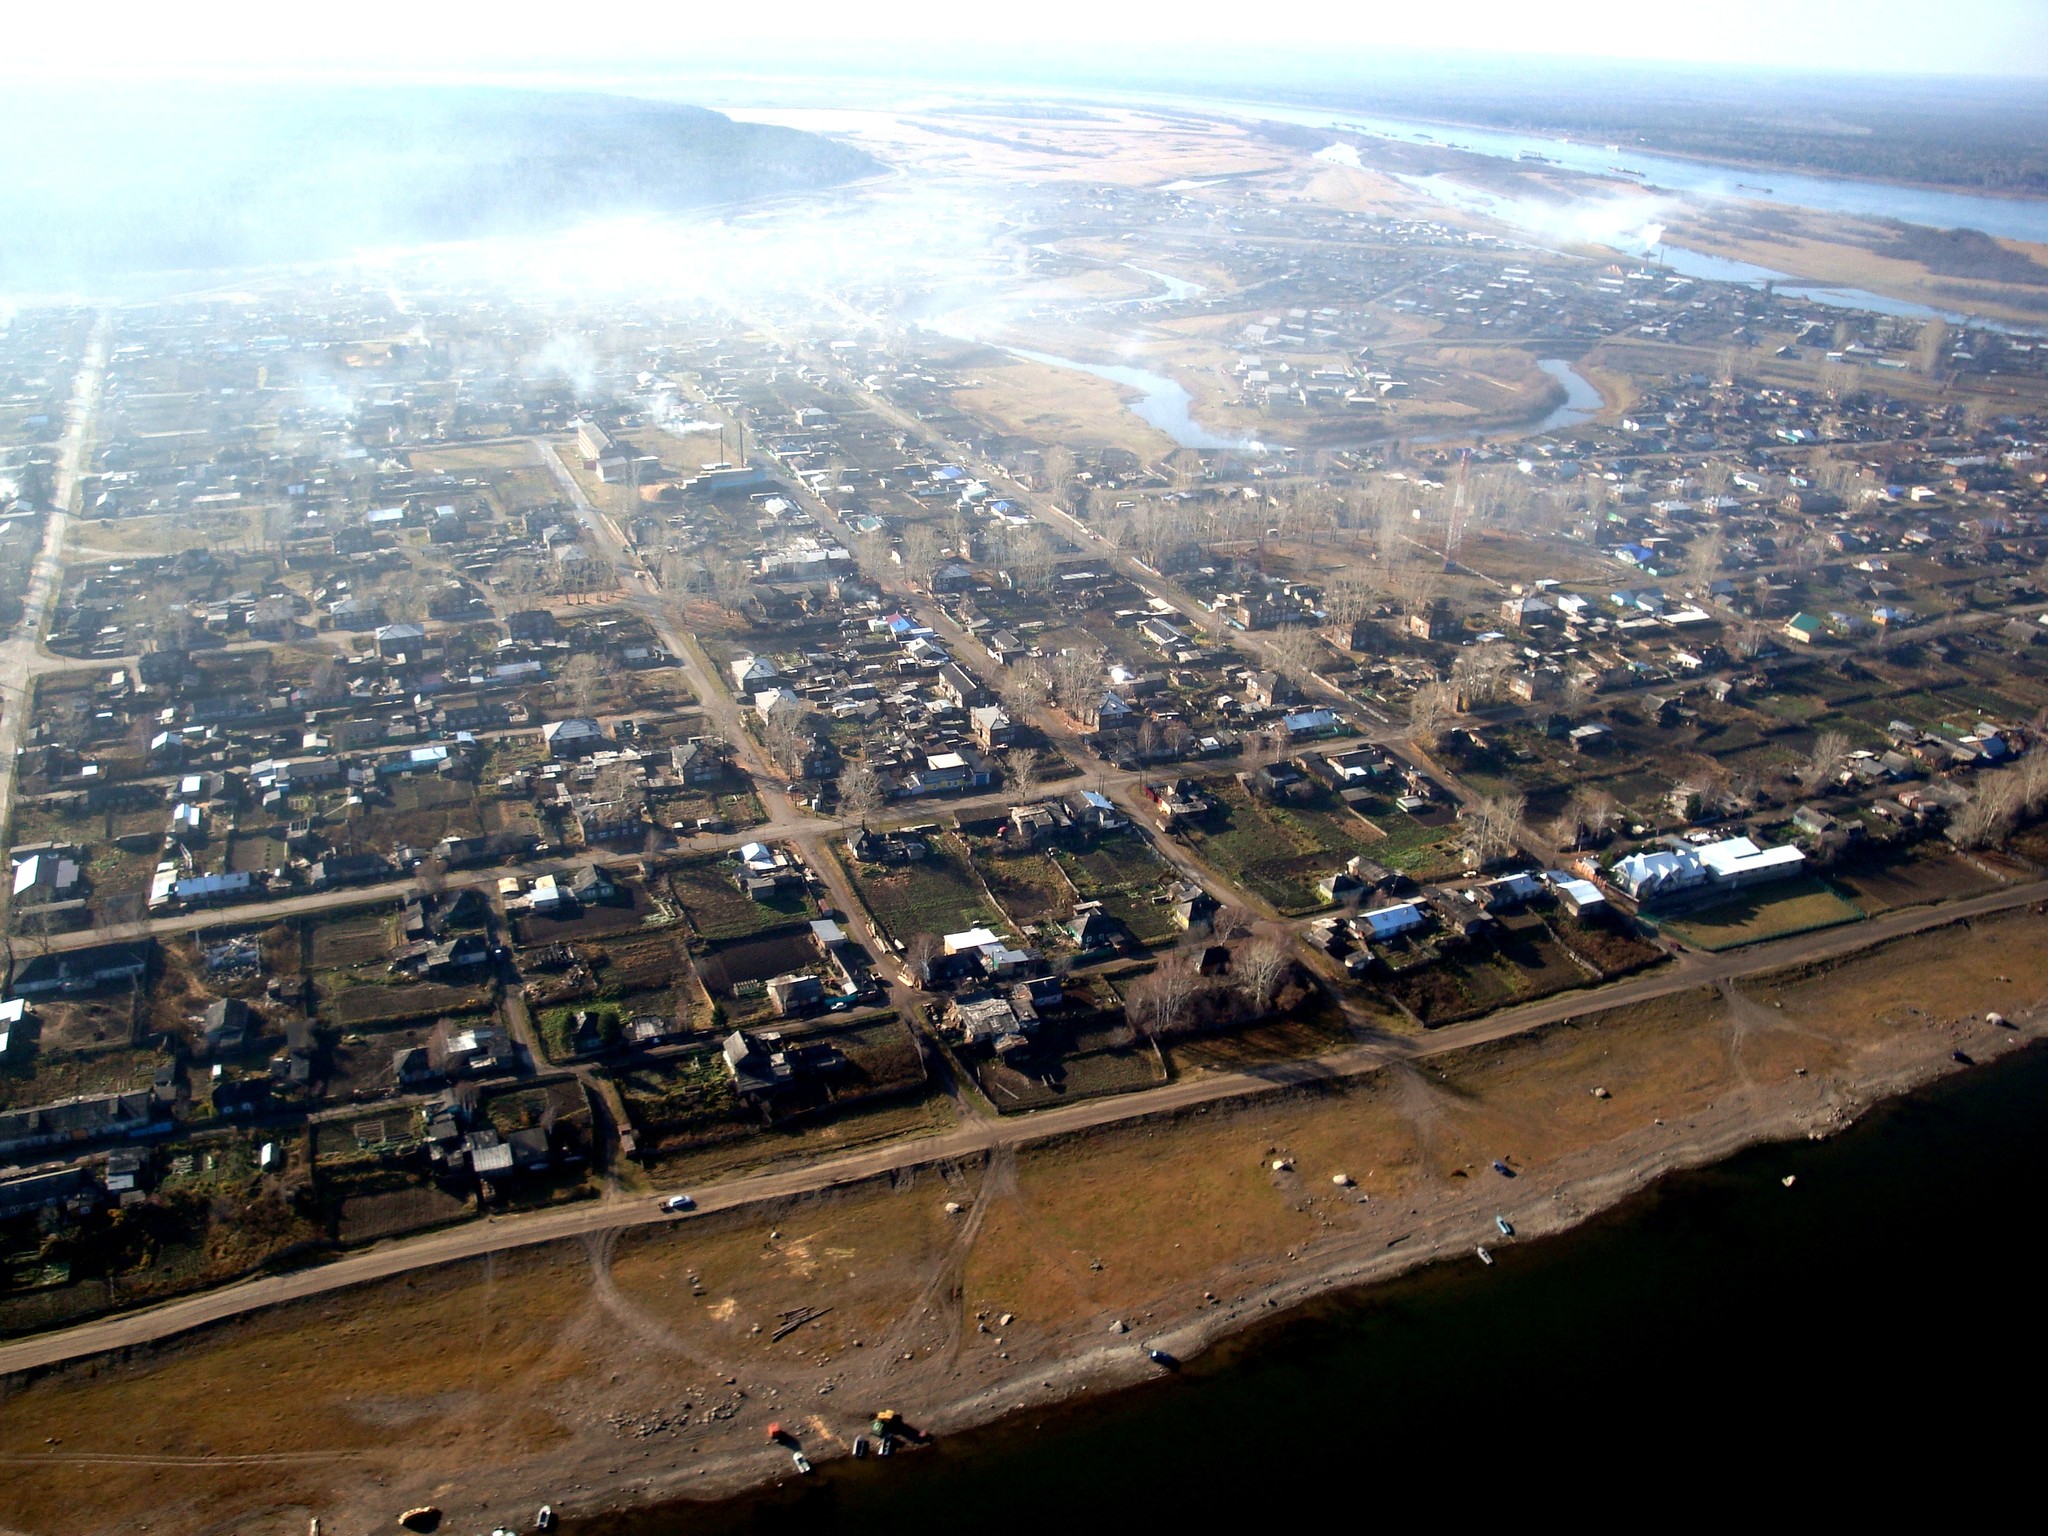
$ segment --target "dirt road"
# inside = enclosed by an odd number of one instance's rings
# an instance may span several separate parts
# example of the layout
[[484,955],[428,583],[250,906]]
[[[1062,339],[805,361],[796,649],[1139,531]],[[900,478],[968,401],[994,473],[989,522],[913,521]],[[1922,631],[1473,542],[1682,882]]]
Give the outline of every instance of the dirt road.
[[29,692],[32,676],[44,669],[41,637],[62,582],[65,542],[93,437],[109,353],[111,323],[104,315],[91,333],[69,405],[67,425],[60,446],[52,509],[23,600],[23,618],[0,650],[0,798],[0,826],[8,825],[17,789],[14,764],[22,743],[30,707]]

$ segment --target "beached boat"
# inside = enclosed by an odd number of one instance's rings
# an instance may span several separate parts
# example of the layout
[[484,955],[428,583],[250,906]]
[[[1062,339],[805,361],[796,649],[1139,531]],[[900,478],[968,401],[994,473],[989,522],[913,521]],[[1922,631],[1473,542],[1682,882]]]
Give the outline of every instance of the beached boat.
[[802,1451],[792,1452],[792,1460],[798,1474],[807,1475],[813,1472],[812,1463]]
[[1503,1237],[1513,1237],[1514,1229],[1511,1223],[1503,1216],[1496,1216],[1496,1225]]
[[1485,1246],[1478,1246],[1476,1250],[1477,1257],[1485,1264],[1489,1266],[1494,1264],[1493,1256]]
[[867,1453],[867,1439],[863,1436],[856,1436],[852,1442],[851,1449],[852,1454],[856,1459],[864,1458]]
[[542,1504],[537,1513],[535,1523],[535,1530],[542,1532],[547,1532],[553,1530],[555,1523],[555,1516],[550,1504]]
[[413,1531],[432,1531],[438,1527],[442,1513],[439,1506],[416,1506],[403,1512],[397,1519],[400,1526]]
[[893,1443],[890,1437],[883,1434],[877,1441],[877,1455],[883,1457],[892,1455]]

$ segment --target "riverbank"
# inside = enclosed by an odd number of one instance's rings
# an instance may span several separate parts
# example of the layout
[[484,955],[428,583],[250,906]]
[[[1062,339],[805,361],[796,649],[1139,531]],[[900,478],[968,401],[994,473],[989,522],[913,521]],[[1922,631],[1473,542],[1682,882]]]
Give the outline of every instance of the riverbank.
[[[1141,1387],[1032,1411],[939,1441],[914,1460],[848,1462],[731,1500],[608,1518],[607,1536],[714,1536],[826,1530],[850,1536],[941,1528],[972,1508],[977,1531],[1035,1533],[1077,1518],[1101,1528],[1321,1522],[1336,1500],[1378,1503],[1394,1490],[1443,1484],[1519,1505],[1668,1498],[1672,1449],[1683,1445],[1717,1471],[1688,1501],[1753,1510],[1825,1456],[1834,1504],[1893,1496],[1899,1466],[1931,1467],[1927,1405],[1994,1401],[2036,1348],[2027,1325],[1986,1327],[1986,1303],[2025,1289],[2032,1251],[2019,1238],[2048,1137],[2037,1108],[2048,1088],[2048,1051],[2036,1047],[1885,1104],[1837,1138],[1760,1145],[1703,1170],[1675,1174],[1562,1236],[1496,1243],[1493,1267],[1461,1258],[1306,1304]],[[1974,1472],[1961,1496],[1968,1506],[2024,1494],[2022,1461]],[[1785,1413],[1824,1386],[1822,1413]]]
[[[1702,1165],[1754,1142],[1833,1134],[1875,1103],[1962,1068],[1951,1052],[1989,1061],[2042,1033],[2034,1012],[2048,995],[2048,917],[2030,908],[1905,939],[1828,963],[1614,1009],[1341,1083],[1185,1112],[746,1211],[493,1256],[269,1311],[125,1358],[88,1361],[10,1391],[0,1433],[0,1495],[20,1531],[171,1530],[303,1531],[309,1514],[340,1533],[379,1527],[408,1504],[440,1503],[455,1529],[523,1522],[542,1498],[580,1520],[668,1500],[717,1498],[793,1473],[765,1430],[777,1421],[824,1465],[885,1405],[940,1437],[1040,1404],[1081,1401],[1154,1373],[1146,1345],[1193,1358],[1216,1340],[1324,1295],[1501,1242],[1496,1215],[1529,1237],[1569,1228],[1671,1170]],[[147,1477],[106,1479],[108,1458],[149,1470]],[[789,1315],[830,1309],[777,1340]]]

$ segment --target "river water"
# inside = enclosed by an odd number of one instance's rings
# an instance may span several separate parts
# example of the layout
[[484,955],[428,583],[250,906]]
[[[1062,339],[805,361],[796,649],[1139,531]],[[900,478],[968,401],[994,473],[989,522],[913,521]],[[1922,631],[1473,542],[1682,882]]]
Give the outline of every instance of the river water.
[[1265,449],[1257,440],[1222,436],[1200,425],[1192,416],[1190,391],[1170,377],[1127,365],[1091,364],[1021,347],[1004,347],[1012,355],[1048,366],[1086,373],[1137,391],[1140,397],[1129,404],[1130,411],[1183,447],[1201,450],[1261,453]]
[[1572,368],[1569,363],[1559,359],[1539,360],[1538,366],[1544,373],[1564,384],[1567,398],[1538,424],[1538,432],[1568,429],[1591,419],[1602,408],[1604,401],[1599,391]]
[[607,1536],[816,1531],[843,1533],[1126,1531],[1284,1528],[1302,1522],[1359,1529],[1428,1500],[1453,1519],[1507,1517],[1531,1504],[1626,1520],[1630,1511],[1807,1510],[1824,1519],[1911,1491],[1951,1488],[1954,1514],[2033,1484],[2031,1395],[2047,1350],[2034,1296],[2040,1172],[2048,1160],[2048,1049],[2033,1049],[1882,1109],[1835,1140],[1756,1148],[1712,1169],[1667,1178],[1625,1206],[1559,1238],[1498,1244],[1492,1269],[1465,1258],[1322,1304],[1226,1344],[1173,1377],[1076,1407],[1027,1414],[887,1461],[833,1462],[815,1476],[745,1499],[606,1522]]
[[2004,197],[1718,164],[1532,135],[1412,122],[1360,113],[1259,104],[1211,103],[1205,110],[1460,149],[1510,161],[1536,155],[1566,169],[1604,177],[1618,168],[1640,172],[1651,187],[1703,197],[1771,202],[1860,217],[1898,220],[1942,229],[1973,228],[1995,236],[2031,242],[2048,242],[2048,199]]

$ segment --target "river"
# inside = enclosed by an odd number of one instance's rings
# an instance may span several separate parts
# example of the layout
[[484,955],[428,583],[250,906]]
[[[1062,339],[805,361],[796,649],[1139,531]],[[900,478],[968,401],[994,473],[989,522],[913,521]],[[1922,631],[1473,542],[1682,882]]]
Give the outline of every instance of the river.
[[1619,168],[1638,172],[1655,189],[1703,197],[1764,201],[1860,217],[1898,220],[1941,229],[1966,228],[2021,241],[2048,243],[2048,199],[1987,195],[1712,163],[1547,137],[1407,121],[1368,114],[1265,104],[1208,102],[1203,110],[1454,148],[1510,161],[1538,155],[1561,168],[1606,177]]
[[1572,368],[1569,363],[1559,359],[1545,359],[1538,362],[1539,369],[1565,386],[1566,399],[1540,422],[1537,431],[1542,432],[1567,429],[1592,419],[1603,406],[1604,400],[1599,391]]
[[1020,358],[1048,366],[1090,374],[1138,392],[1139,398],[1128,405],[1133,413],[1183,447],[1209,451],[1230,451],[1257,454],[1266,451],[1258,440],[1223,437],[1201,426],[1191,415],[1192,396],[1185,387],[1170,377],[1127,365],[1090,364],[1039,351],[1011,346],[1003,349]]
[[1442,172],[1428,176],[1397,175],[1394,179],[1446,205],[1489,216],[1537,238],[1565,244],[1595,243],[1679,275],[1706,281],[1738,283],[1760,288],[1769,283],[1783,297],[1829,306],[1916,319],[1939,318],[1952,323],[2019,335],[2043,335],[2043,328],[1985,319],[1855,288],[1817,285],[1765,266],[1669,244],[1656,211],[1641,194],[1621,191],[1610,197],[1565,199],[1515,198],[1465,184]]
[[[1490,215],[1538,237],[1602,244],[1624,254],[1650,258],[1679,274],[1707,280],[1773,285],[1785,296],[1830,306],[1916,319],[1934,319],[2019,335],[2048,335],[2048,328],[1997,322],[1853,288],[1803,283],[1793,274],[1667,244],[1662,238],[1660,203],[1675,193],[1697,201],[1728,199],[1768,202],[1866,218],[1896,220],[1941,229],[1967,228],[2019,241],[2048,242],[2048,199],[2004,197],[1716,164],[1523,134],[1449,127],[1355,113],[1231,103],[1222,109],[1235,115],[1451,148],[1523,164],[1530,157],[1608,181],[1605,193],[1561,200],[1509,198],[1461,183],[1446,174],[1395,178],[1446,203]],[[1316,155],[1334,163],[1359,164],[1355,148],[1336,143]],[[1623,168],[1641,177],[1616,176]]]
[[1262,1529],[1343,1514],[1348,1528],[1430,1500],[1454,1518],[1563,1504],[1590,1514],[1785,1506],[1835,1514],[1902,1490],[1951,1483],[1962,1507],[2031,1487],[2028,1402],[2044,1352],[2032,1296],[2040,1168],[2048,1161],[2048,1049],[2034,1049],[1880,1109],[1833,1141],[1760,1147],[1709,1170],[1666,1178],[1628,1204],[1558,1238],[1498,1245],[1492,1269],[1464,1259],[1327,1302],[1230,1342],[1171,1379],[1057,1411],[1035,1411],[885,1462],[833,1462],[814,1477],[734,1502],[608,1521],[607,1536],[716,1536],[744,1532],[1042,1532],[1049,1529]]

